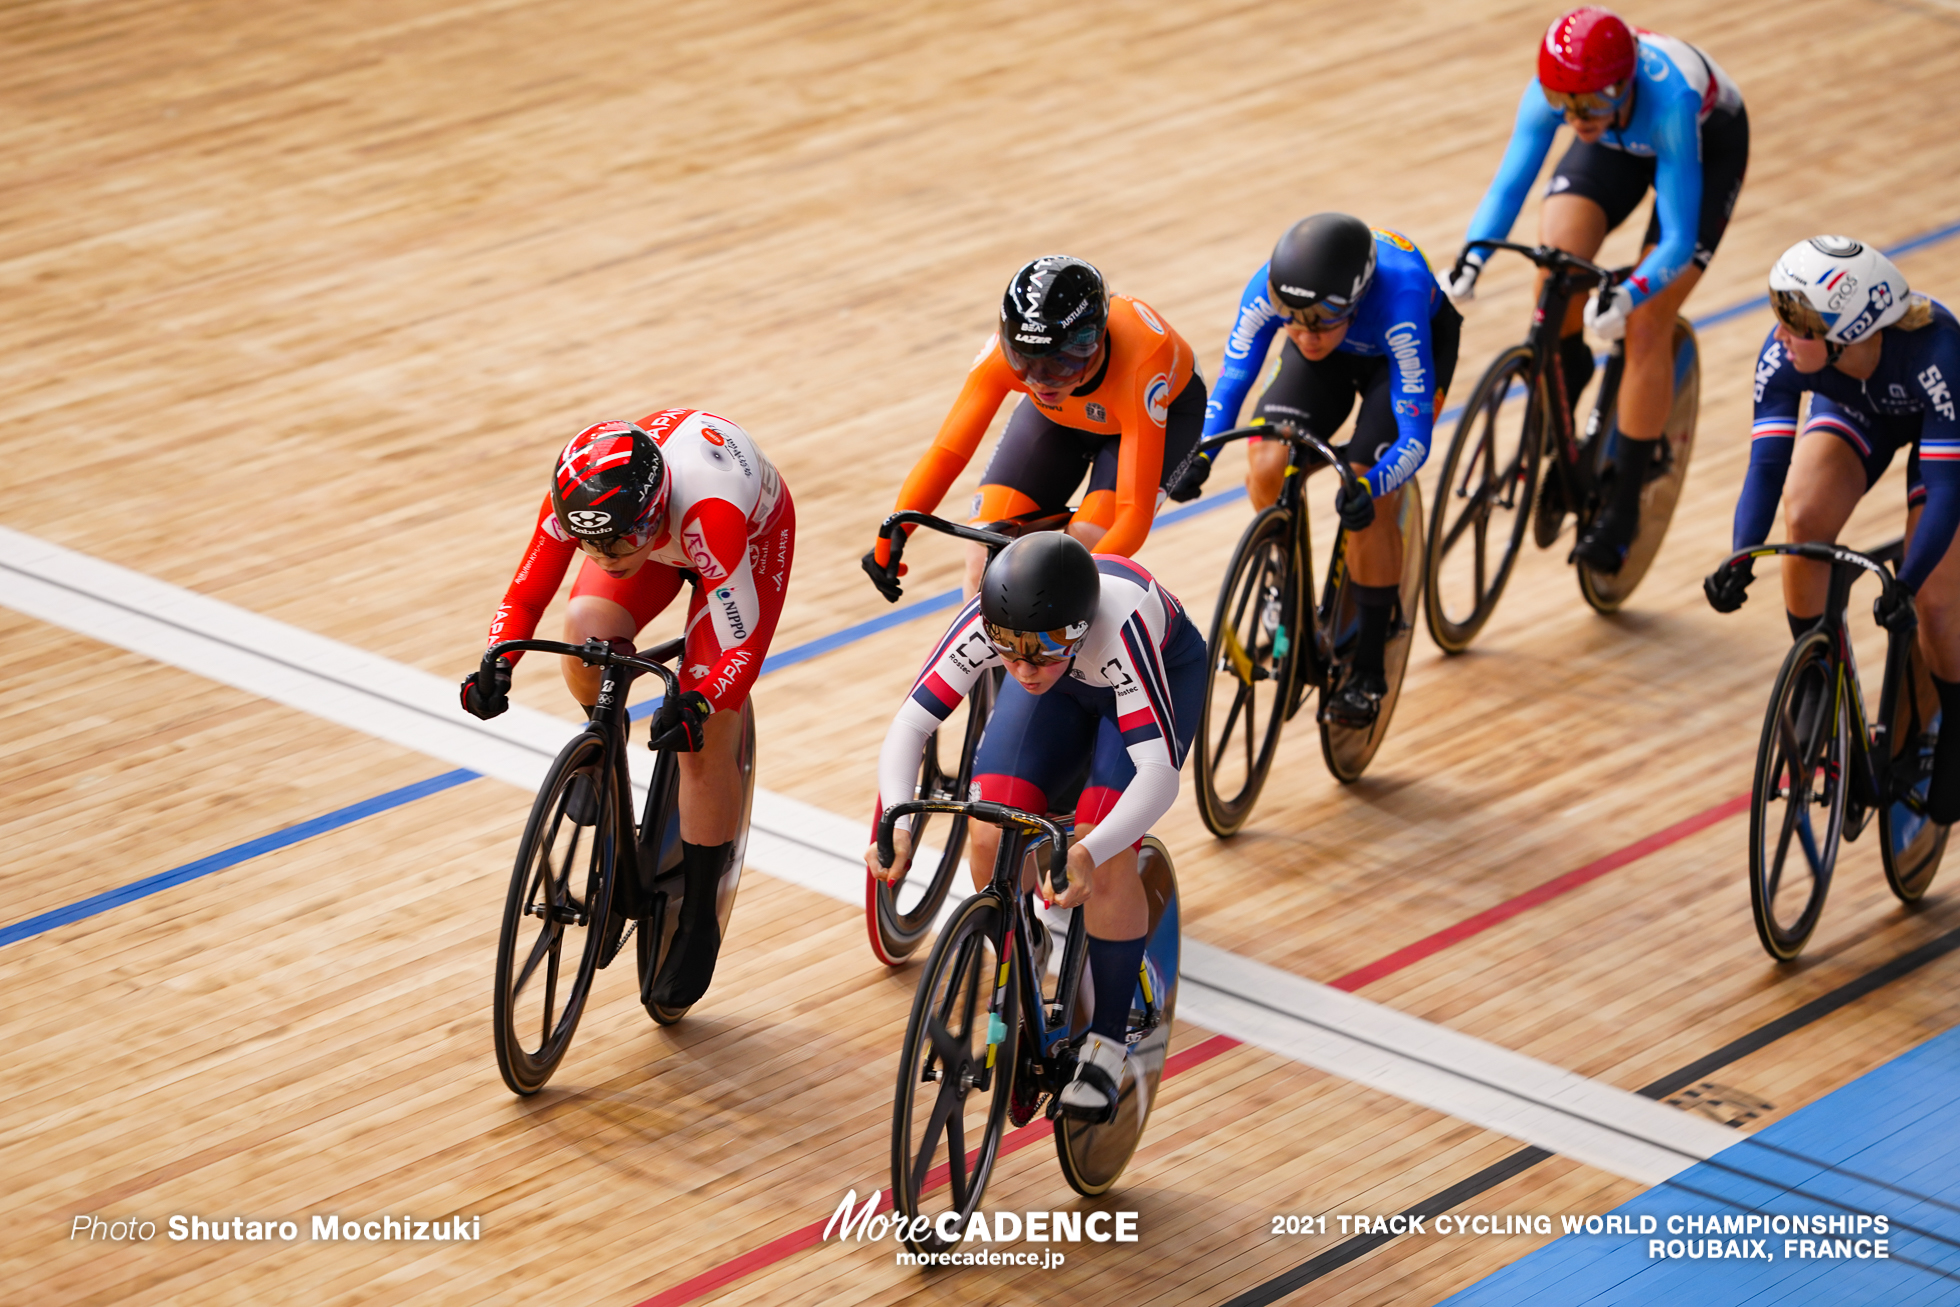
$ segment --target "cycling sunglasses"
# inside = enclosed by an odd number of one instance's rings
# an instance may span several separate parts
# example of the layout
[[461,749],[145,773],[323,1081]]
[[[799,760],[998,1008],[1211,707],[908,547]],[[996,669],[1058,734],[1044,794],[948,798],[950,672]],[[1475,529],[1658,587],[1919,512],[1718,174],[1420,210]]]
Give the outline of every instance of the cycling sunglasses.
[[590,556],[615,560],[627,557],[644,547],[651,538],[651,531],[598,538],[577,538],[578,549]]
[[1013,631],[989,622],[984,624],[987,637],[1003,657],[1040,666],[1069,661],[1087,632],[1088,623],[1050,631]]
[[1624,104],[1629,84],[1625,87],[1608,87],[1599,92],[1573,93],[1543,90],[1545,98],[1552,107],[1568,117],[1590,119],[1604,119],[1613,116]]
[[1294,307],[1281,301],[1277,304],[1292,325],[1317,333],[1332,331],[1352,318],[1357,308],[1357,304],[1337,302],[1331,299],[1324,299],[1306,307]]
[[1826,339],[1829,328],[1822,315],[1800,292],[1773,289],[1770,293],[1773,312],[1781,324],[1799,338],[1814,340]]
[[1073,387],[1086,375],[1095,359],[1101,344],[1101,333],[1092,329],[1086,332],[1079,332],[1053,352],[1039,355],[1025,354],[1015,349],[1007,336],[1003,335],[1000,342],[1002,353],[1011,370],[1020,378],[1048,388]]

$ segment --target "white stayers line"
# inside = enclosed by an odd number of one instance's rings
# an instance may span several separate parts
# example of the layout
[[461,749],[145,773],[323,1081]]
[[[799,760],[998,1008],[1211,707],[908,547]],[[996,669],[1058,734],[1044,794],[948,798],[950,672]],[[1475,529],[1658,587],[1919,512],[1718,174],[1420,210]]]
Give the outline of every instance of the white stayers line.
[[[519,706],[488,723],[462,713],[453,684],[414,668],[0,526],[0,605],[532,792],[576,724]],[[1497,1046],[1186,938],[1183,944],[1182,1013],[1208,1029],[1642,1183],[1655,1184],[1736,1141],[1727,1129]],[[758,787],[747,852],[750,867],[854,906],[863,904],[865,824]]]

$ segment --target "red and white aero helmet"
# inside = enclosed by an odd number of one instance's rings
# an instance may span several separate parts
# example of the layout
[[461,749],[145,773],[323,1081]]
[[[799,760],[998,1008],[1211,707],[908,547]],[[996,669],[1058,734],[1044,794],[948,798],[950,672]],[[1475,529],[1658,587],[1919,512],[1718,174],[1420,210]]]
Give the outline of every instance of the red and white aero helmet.
[[1538,75],[1541,86],[1548,91],[1570,94],[1608,92],[1617,95],[1634,73],[1638,56],[1637,41],[1626,23],[1610,10],[1589,5],[1564,14],[1550,25],[1538,53]]
[[630,422],[608,421],[591,425],[572,437],[555,461],[550,491],[552,510],[563,529],[576,540],[603,541],[625,536],[635,547],[651,534],[664,515],[670,488],[660,447],[644,429]]

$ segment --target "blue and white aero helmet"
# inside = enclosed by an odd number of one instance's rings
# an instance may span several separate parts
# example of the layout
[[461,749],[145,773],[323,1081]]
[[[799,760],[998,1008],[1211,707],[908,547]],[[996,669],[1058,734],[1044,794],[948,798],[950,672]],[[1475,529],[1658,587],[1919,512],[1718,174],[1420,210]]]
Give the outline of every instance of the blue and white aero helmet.
[[1881,252],[1848,237],[1827,235],[1810,238],[1787,249],[1771,270],[1769,284],[1772,307],[1778,319],[1796,335],[1843,345],[1853,343],[1898,320],[1907,310],[1909,289],[1903,274]]

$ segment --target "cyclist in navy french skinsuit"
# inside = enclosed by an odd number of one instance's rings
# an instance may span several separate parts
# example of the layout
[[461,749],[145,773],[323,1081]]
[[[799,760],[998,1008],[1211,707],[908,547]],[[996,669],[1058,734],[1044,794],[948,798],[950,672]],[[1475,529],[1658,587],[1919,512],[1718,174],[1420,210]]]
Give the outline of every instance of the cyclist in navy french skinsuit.
[[[1588,302],[1574,299],[1563,327],[1562,367],[1574,402],[1595,368],[1581,322],[1607,341],[1626,338],[1626,362],[1617,413],[1621,442],[1612,497],[1573,552],[1594,571],[1617,572],[1638,527],[1639,497],[1673,401],[1672,338],[1674,318],[1720,244],[1747,169],[1749,129],[1741,94],[1723,70],[1697,48],[1671,37],[1632,29],[1609,11],[1587,6],[1554,21],[1540,45],[1537,76],[1525,88],[1504,160],[1469,226],[1467,241],[1506,238],[1563,121],[1579,138],[1561,159],[1547,188],[1541,215],[1541,241],[1582,258],[1595,258],[1607,232],[1621,225],[1652,186],[1655,201],[1638,265],[1628,280]],[[1453,300],[1469,300],[1488,251],[1467,247],[1445,284]]]
[[[1353,435],[1341,451],[1364,482],[1364,494],[1338,508],[1350,536],[1347,559],[1362,621],[1351,673],[1325,701],[1328,717],[1355,728],[1373,723],[1386,688],[1383,653],[1402,577],[1401,538],[1396,523],[1399,489],[1426,461],[1435,419],[1456,364],[1461,317],[1443,294],[1421,251],[1405,237],[1342,214],[1319,214],[1296,223],[1245,286],[1216,388],[1206,408],[1206,438],[1232,428],[1277,330],[1287,335],[1273,376],[1254,408],[1253,424],[1288,424],[1330,441],[1361,398]],[[1248,442],[1248,489],[1255,511],[1275,503],[1290,454],[1287,443]],[[1210,468],[1200,460],[1170,495],[1188,499]]]
[[[1770,277],[1772,301],[1779,321],[1760,351],[1754,383],[1755,411],[1751,458],[1735,514],[1733,546],[1738,551],[1764,542],[1788,480],[1787,536],[1798,542],[1833,542],[1859,502],[1901,448],[1908,449],[1907,550],[1897,575],[1916,601],[1879,609],[1879,620],[1895,627],[1919,618],[1919,639],[1939,694],[1943,723],[1960,722],[1960,553],[1949,549],[1960,520],[1960,420],[1956,420],[1954,385],[1960,381],[1960,322],[1941,304],[1911,293],[1898,269],[1878,251],[1846,237],[1826,236],[1801,242],[1781,256]],[[1786,556],[1782,561],[1783,588],[1792,637],[1802,638],[1825,611],[1829,564]],[[1940,825],[1960,818],[1960,730],[1940,731],[1927,814]],[[1704,584],[1711,605],[1724,612],[1740,607],[1753,574],[1750,559],[1714,572]],[[1811,393],[1810,411],[1797,434],[1803,393]]]

